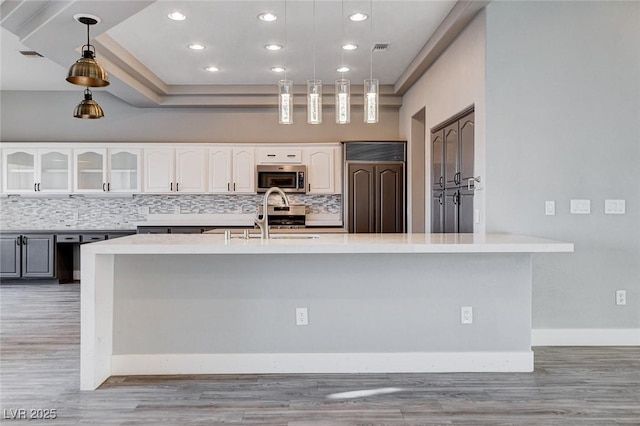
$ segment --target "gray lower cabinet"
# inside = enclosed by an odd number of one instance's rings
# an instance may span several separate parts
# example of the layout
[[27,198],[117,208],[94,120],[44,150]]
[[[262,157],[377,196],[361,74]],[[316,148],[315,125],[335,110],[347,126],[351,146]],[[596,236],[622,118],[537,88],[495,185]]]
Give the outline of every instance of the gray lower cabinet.
[[0,238],[1,242],[0,269],[0,277],[5,278],[53,278],[55,273],[54,258],[54,236],[47,234],[3,234]]

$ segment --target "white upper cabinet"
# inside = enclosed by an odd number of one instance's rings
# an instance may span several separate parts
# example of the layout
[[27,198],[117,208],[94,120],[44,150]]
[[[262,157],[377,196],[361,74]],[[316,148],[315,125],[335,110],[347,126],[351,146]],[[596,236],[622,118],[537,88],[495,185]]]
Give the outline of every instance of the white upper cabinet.
[[227,193],[232,191],[232,148],[220,147],[222,148],[209,148],[209,163],[208,167],[209,173],[209,185],[208,190],[212,193]]
[[233,180],[232,191],[236,193],[255,193],[255,157],[253,148],[248,148],[244,149],[233,149],[232,170]]
[[301,164],[303,160],[302,157],[302,150],[300,149],[282,148],[275,147],[271,148],[257,148],[257,164]]
[[140,192],[142,188],[142,167],[141,169],[142,160],[141,149],[114,149],[112,148],[108,150],[108,175],[109,177],[107,183],[108,191],[122,193],[131,193]]
[[118,192],[123,193],[130,193],[139,192],[141,188],[140,179],[141,154],[139,149],[82,148],[73,150],[74,154],[74,191],[80,193]]
[[304,149],[304,162],[307,167],[307,182],[308,184],[307,193],[312,194],[328,194],[339,193],[339,187],[336,192],[336,165],[335,152],[337,148],[331,147],[314,147]]
[[154,193],[201,193],[206,191],[207,175],[207,163],[206,148],[144,148],[145,177],[144,184],[144,191]]
[[206,149],[202,148],[177,148],[175,152],[176,175],[175,184],[175,191],[189,193],[201,193],[206,191],[207,177],[207,160]]
[[71,193],[71,149],[42,149],[3,149],[2,169],[4,173],[2,177],[3,191],[7,193]]

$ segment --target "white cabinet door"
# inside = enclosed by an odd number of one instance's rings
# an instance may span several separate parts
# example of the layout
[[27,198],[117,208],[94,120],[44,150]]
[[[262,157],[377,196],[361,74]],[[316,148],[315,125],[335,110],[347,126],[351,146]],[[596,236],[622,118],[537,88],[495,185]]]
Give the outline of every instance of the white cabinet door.
[[142,179],[141,176],[141,151],[138,149],[109,149],[109,177],[107,187],[108,191],[112,192],[131,193],[140,192]]
[[237,193],[255,193],[255,168],[254,149],[233,149],[233,191]]
[[37,191],[45,193],[70,193],[72,190],[72,173],[71,175],[72,154],[71,149],[43,149],[37,149],[37,171],[36,175]]
[[208,191],[212,193],[226,193],[231,192],[232,174],[232,148],[209,148],[209,162],[208,166],[209,174],[209,184]]
[[88,148],[84,149],[74,149],[74,191],[80,193],[94,193],[107,191],[107,150],[103,148]]
[[298,164],[302,163],[302,150],[298,149],[282,148],[257,148],[257,164]]
[[207,169],[206,164],[207,162],[206,149],[202,148],[177,148],[175,153],[176,163],[176,170],[175,191],[189,193],[201,193],[206,191],[207,177]]
[[5,193],[33,193],[37,191],[36,172],[36,149],[4,149],[2,153],[3,159],[2,161],[4,174],[2,179],[3,183],[3,189]]
[[332,194],[335,190],[335,171],[334,148],[305,148],[304,153],[304,162],[307,166],[307,182],[308,186],[307,191],[310,194]]
[[174,160],[174,149],[170,148],[144,148],[144,188],[145,192],[160,193],[168,193],[174,190],[173,186],[175,169]]

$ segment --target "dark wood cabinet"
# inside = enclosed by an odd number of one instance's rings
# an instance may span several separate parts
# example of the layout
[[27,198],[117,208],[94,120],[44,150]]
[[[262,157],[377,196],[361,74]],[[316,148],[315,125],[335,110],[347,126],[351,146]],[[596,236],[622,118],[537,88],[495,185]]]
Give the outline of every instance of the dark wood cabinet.
[[348,227],[350,233],[392,233],[405,232],[405,172],[403,163],[349,163],[348,168]]
[[55,273],[54,258],[54,235],[26,234],[21,235],[15,234],[5,234],[1,236],[1,250],[2,248],[0,271],[0,277],[7,278],[53,278]]
[[468,181],[474,177],[474,111],[468,111],[462,113],[432,130],[431,138],[432,168],[432,198],[431,233],[473,233],[473,187],[468,189]]

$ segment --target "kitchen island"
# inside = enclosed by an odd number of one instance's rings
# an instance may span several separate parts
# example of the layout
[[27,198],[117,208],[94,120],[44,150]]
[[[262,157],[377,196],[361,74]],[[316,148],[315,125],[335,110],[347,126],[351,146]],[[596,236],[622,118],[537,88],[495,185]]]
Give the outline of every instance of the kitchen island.
[[[173,374],[498,371],[533,371],[533,353],[530,346],[532,254],[573,252],[573,244],[525,236],[493,234],[325,234],[312,238],[301,236],[263,240],[256,238],[227,238],[223,235],[165,235],[151,234],[126,237],[82,246],[81,305],[81,390],[97,389],[110,375]],[[308,308],[308,325],[296,325],[296,308]]]

